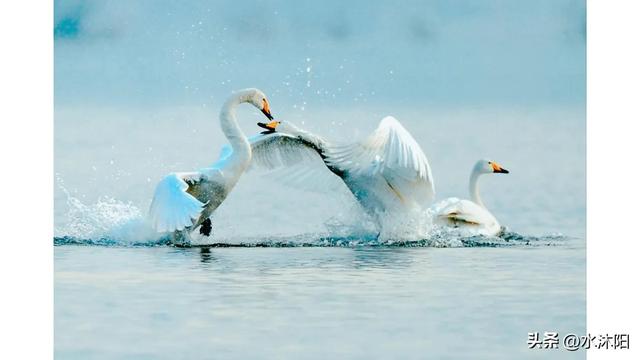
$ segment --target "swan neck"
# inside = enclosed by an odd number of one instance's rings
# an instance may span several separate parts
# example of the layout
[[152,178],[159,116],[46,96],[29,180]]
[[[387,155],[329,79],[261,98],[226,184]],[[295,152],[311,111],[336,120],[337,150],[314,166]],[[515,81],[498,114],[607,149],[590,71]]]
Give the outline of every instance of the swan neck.
[[479,179],[481,174],[477,171],[473,171],[471,174],[469,184],[469,190],[470,196],[472,201],[477,204],[484,208],[485,208],[485,206],[482,201],[480,196],[479,185]]
[[236,116],[236,109],[238,105],[244,102],[248,102],[248,100],[243,98],[243,97],[240,93],[226,101],[222,108],[220,115],[220,123],[222,131],[233,149],[233,154],[244,157],[249,158],[251,154],[251,147],[245,135],[238,124]]

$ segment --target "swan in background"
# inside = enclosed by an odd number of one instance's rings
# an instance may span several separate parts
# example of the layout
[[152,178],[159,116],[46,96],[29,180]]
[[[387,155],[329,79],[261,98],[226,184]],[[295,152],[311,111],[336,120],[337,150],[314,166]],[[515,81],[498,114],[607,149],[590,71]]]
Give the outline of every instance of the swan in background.
[[435,205],[435,223],[457,228],[462,228],[467,229],[479,234],[490,236],[498,235],[501,231],[501,227],[496,218],[487,210],[480,197],[479,190],[479,177],[484,174],[500,173],[507,174],[510,172],[493,161],[487,160],[479,160],[473,168],[470,176],[469,189],[471,200],[463,200],[456,198],[449,198]]
[[286,159],[302,148],[314,152],[331,172],[341,179],[367,213],[373,216],[381,227],[384,214],[388,212],[394,212],[413,209],[428,205],[433,199],[435,193],[433,180],[428,159],[419,145],[407,130],[394,117],[388,116],[381,120],[376,130],[368,137],[360,142],[344,145],[332,144],[320,137],[305,131],[286,121],[273,121],[257,124],[268,131],[262,133],[273,138],[262,144],[277,142],[278,153],[261,151],[254,159],[254,163],[271,168],[282,164],[282,158]]
[[247,89],[236,92],[224,104],[220,113],[220,126],[230,145],[213,166],[190,172],[170,173],[158,183],[149,211],[149,217],[155,230],[159,232],[173,232],[172,241],[177,244],[189,242],[189,233],[200,225],[200,234],[210,236],[212,229],[210,215],[226,198],[250,163],[252,155],[252,151],[250,143],[238,125],[236,118],[236,109],[239,104],[248,103],[259,109],[268,119],[273,120],[266,96],[263,92],[257,89]]

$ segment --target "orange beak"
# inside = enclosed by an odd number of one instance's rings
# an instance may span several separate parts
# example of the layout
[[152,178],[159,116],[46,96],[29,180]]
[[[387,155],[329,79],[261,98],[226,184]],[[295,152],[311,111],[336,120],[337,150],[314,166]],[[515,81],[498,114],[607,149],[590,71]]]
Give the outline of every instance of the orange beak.
[[266,123],[258,122],[257,124],[258,126],[267,130],[266,132],[262,132],[262,134],[269,134],[275,132],[276,128],[280,123],[281,122],[277,121],[274,120],[268,123]]
[[265,99],[263,99],[263,106],[261,110],[264,115],[270,120],[273,120],[273,115],[272,117],[268,101]]
[[280,122],[273,120],[275,121],[272,121],[264,125],[267,127],[267,128],[275,130],[279,123]]
[[492,162],[491,164],[494,173],[509,173],[509,171],[501,167],[501,166],[494,162]]

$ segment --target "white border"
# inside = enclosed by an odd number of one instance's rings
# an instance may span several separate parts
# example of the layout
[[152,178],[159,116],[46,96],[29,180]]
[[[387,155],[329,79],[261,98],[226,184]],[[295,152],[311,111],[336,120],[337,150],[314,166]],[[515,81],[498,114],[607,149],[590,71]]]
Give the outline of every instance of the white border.
[[587,315],[587,329],[591,334],[618,333],[630,333],[630,350],[592,350],[587,353],[589,359],[639,358],[640,338],[639,318],[640,314],[640,300],[638,289],[640,270],[638,266],[640,211],[636,206],[640,201],[639,153],[640,91],[639,21],[640,3],[636,1],[588,1],[587,63],[588,67],[587,100],[587,175]]
[[[53,16],[52,1],[24,2],[0,2],[0,38],[3,48],[0,76],[1,96],[0,147],[3,171],[0,175],[3,245],[0,254],[0,273],[3,289],[0,299],[1,339],[0,358],[51,358],[53,354],[53,330],[52,177],[52,140]],[[640,59],[638,46],[640,2],[621,1],[588,1],[588,249],[588,331],[593,333],[631,333],[631,351],[592,350],[588,352],[588,359],[638,358],[640,344],[640,299],[638,295],[639,253],[638,225],[640,212],[634,205],[640,201],[638,169],[640,106]]]
[[52,242],[53,212],[53,1],[0,1],[0,42],[2,49],[0,60],[0,155],[1,162],[0,183],[0,224],[2,228],[2,248],[0,252],[0,271],[2,290],[0,297],[0,359],[42,359],[53,358],[53,250]]

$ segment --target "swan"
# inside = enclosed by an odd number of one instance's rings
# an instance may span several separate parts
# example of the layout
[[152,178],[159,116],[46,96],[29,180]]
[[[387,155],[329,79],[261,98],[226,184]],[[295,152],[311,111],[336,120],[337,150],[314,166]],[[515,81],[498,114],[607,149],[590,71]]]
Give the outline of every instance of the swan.
[[475,233],[490,236],[498,235],[502,230],[500,225],[496,218],[487,210],[480,197],[479,190],[479,179],[481,175],[495,173],[508,174],[509,172],[494,161],[482,159],[477,161],[472,169],[469,182],[469,191],[471,200],[452,198],[447,199],[435,205],[435,223],[447,226],[469,230]]
[[[257,123],[266,130],[263,134],[273,137],[268,142],[278,141],[280,145],[272,147],[294,154],[296,149],[307,149],[319,156],[327,169],[341,179],[367,213],[373,216],[380,227],[385,213],[420,208],[429,204],[433,199],[435,192],[431,169],[427,158],[419,145],[407,130],[393,116],[387,116],[381,120],[375,131],[365,139],[355,143],[344,145],[332,144],[321,137],[303,130],[286,121],[272,121],[268,123]],[[282,163],[282,155],[262,153],[253,160],[270,168]]]
[[189,233],[200,225],[200,233],[205,236],[210,236],[212,229],[210,216],[226,198],[250,163],[252,155],[252,151],[250,143],[238,125],[236,118],[236,107],[243,103],[248,103],[259,109],[269,120],[273,119],[266,96],[262,91],[253,88],[238,91],[227,100],[222,107],[220,114],[220,123],[222,131],[228,140],[231,147],[226,147],[224,152],[218,161],[210,167],[204,168],[196,171],[171,173],[165,177],[157,184],[149,212],[149,218],[154,229],[159,232],[172,232],[172,240],[175,244],[190,243]]

